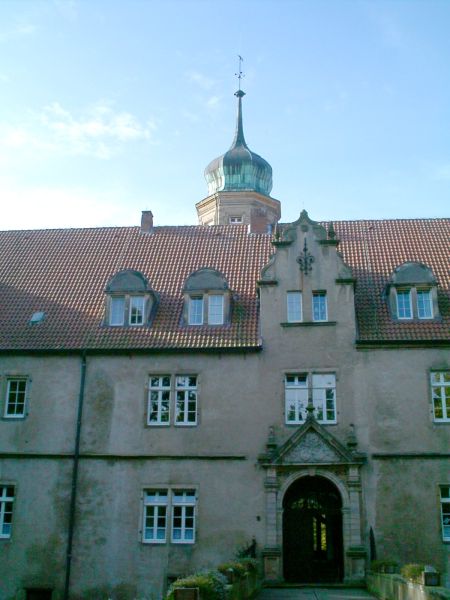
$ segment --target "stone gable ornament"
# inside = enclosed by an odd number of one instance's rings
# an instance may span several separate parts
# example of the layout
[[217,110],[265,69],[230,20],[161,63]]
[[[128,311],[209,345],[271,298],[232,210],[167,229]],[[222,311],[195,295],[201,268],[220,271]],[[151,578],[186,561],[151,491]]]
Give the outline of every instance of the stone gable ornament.
[[314,261],[314,257],[308,250],[306,236],[305,238],[303,251],[301,255],[296,259],[300,267],[300,271],[307,275],[311,272],[312,268],[312,264]]

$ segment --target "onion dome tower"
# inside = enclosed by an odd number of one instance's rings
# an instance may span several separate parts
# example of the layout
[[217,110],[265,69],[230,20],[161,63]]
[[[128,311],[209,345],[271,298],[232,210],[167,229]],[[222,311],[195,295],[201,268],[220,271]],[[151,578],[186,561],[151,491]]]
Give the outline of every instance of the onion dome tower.
[[280,202],[269,195],[272,189],[272,169],[269,163],[260,156],[249,149],[244,137],[242,111],[242,99],[245,94],[240,88],[235,94],[237,98],[237,118],[235,134],[232,144],[229,150],[209,163],[205,170],[205,178],[208,185],[208,196],[196,205],[199,223],[205,225],[246,224],[250,226],[250,231],[260,233],[270,231],[280,218]]

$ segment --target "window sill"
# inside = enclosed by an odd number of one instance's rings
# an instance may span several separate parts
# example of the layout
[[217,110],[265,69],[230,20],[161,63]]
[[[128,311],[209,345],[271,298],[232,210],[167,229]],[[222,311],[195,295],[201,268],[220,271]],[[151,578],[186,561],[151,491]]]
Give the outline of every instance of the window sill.
[[[305,424],[306,420],[302,421],[296,422],[285,422],[285,425],[289,427],[297,427]],[[329,421],[315,420],[321,425],[337,425],[337,421]]]
[[1,420],[6,421],[24,421],[26,417],[26,415],[21,415],[23,416],[5,416],[1,417]]
[[310,321],[306,322],[281,322],[280,324],[281,326],[286,328],[293,327],[298,327],[321,326],[333,326],[337,324],[337,322],[335,321]]

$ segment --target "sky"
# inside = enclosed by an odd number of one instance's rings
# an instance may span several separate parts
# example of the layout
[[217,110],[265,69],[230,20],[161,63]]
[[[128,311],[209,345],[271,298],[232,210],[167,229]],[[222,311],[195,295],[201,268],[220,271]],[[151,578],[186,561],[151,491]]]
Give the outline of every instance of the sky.
[[226,0],[144,0],[0,0],[0,229],[22,229],[138,225],[142,209],[153,211],[155,225],[197,224],[195,204],[208,194],[203,169],[231,146],[235,126],[238,55],[242,55],[244,132],[248,146],[273,165],[273,197],[281,201],[283,222],[294,221],[305,208],[314,220],[401,218],[429,218],[450,216],[450,0]]

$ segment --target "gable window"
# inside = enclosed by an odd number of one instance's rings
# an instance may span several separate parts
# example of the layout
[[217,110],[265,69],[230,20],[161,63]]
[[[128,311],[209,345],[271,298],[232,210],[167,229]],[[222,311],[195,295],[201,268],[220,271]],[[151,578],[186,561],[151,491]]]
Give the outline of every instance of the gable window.
[[450,422],[450,371],[443,371],[439,372],[431,372],[431,388],[433,408],[434,421],[439,422]]
[[107,285],[106,290],[107,297],[106,302],[106,307],[105,324],[116,327],[121,326],[139,326],[148,325],[150,317],[154,312],[158,300],[158,296],[152,289],[146,278],[140,273],[136,271],[126,270],[118,272],[111,278]]
[[203,325],[203,296],[196,296],[189,299],[189,325]]
[[148,417],[148,425],[169,425],[170,417],[170,405],[171,383],[171,375],[162,375],[160,376],[150,376],[149,396]]
[[227,281],[221,273],[214,269],[208,268],[203,268],[190,275],[187,279],[183,290],[185,303],[184,302],[183,318],[184,324],[197,326],[202,325],[214,326],[215,325],[224,325],[230,319],[231,295]]
[[431,294],[431,290],[417,290],[416,294],[417,296],[417,310],[419,319],[429,319],[433,318],[433,311]]
[[450,485],[440,486],[441,520],[443,541],[450,541]]
[[189,375],[176,376],[176,412],[175,425],[195,425],[197,422],[197,377]]
[[27,392],[28,380],[25,378],[13,378],[7,379],[4,418],[25,418],[26,414]]
[[437,282],[430,268],[423,264],[415,262],[409,262],[401,265],[395,269],[391,276],[390,281],[387,286],[387,297],[391,313],[395,319],[407,321],[415,319],[424,320],[437,318],[439,315],[437,291]]
[[12,520],[14,497],[14,486],[8,485],[0,485],[0,538],[10,538],[12,531]]
[[210,294],[208,297],[208,324],[213,325],[222,325],[223,323],[224,295]]
[[397,290],[396,299],[397,297],[397,315],[398,319],[412,319],[412,313],[411,294],[410,290]]
[[144,491],[143,530],[143,543],[165,543],[167,539],[167,528],[170,521],[171,543],[195,543],[195,525],[196,493],[194,489],[149,489]]
[[229,219],[229,224],[241,224],[243,223],[243,219],[242,216],[230,216]]
[[167,519],[168,503],[168,490],[164,489],[162,490],[146,490],[144,493],[144,509],[143,542],[162,543],[166,542]]
[[336,382],[335,373],[319,374],[304,373],[300,374],[289,374],[285,376],[285,412],[287,424],[301,424],[306,420],[309,397],[311,396],[315,418],[321,423],[327,424],[336,423]]
[[328,321],[327,308],[327,296],[325,291],[314,291],[312,299],[313,321]]
[[302,322],[302,296],[301,292],[297,291],[291,291],[287,293],[287,322]]

